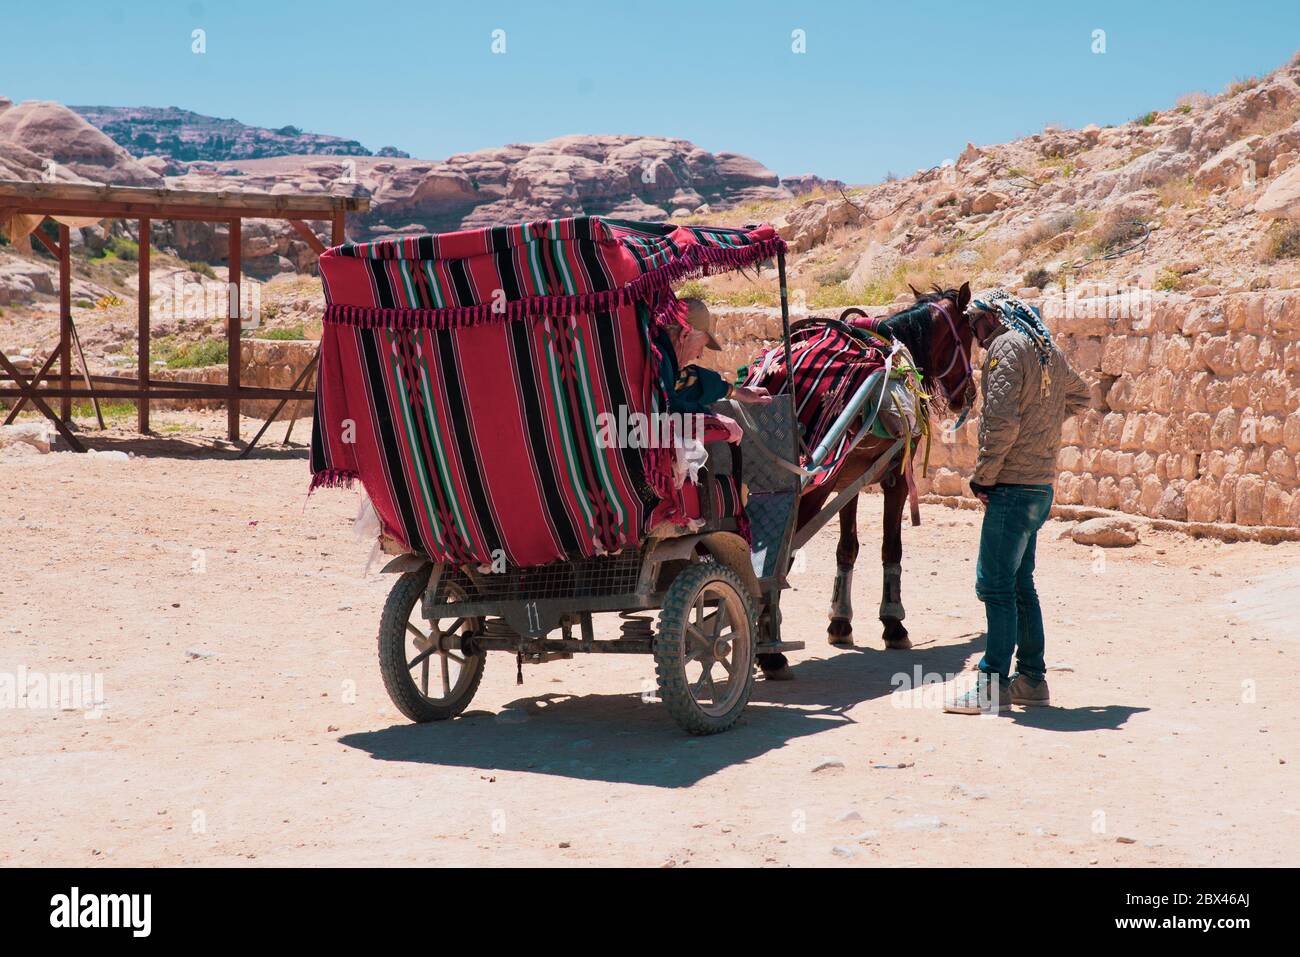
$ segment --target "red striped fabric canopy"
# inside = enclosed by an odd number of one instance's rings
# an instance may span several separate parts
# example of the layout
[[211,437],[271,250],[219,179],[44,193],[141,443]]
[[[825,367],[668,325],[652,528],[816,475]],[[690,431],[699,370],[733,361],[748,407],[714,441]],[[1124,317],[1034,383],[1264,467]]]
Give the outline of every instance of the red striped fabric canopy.
[[675,226],[581,217],[333,247],[319,258],[326,300],[311,459],[312,487],[361,481],[389,537],[440,562],[529,566],[611,552],[642,540],[648,517],[686,520],[688,498],[673,487],[671,449],[607,447],[597,432],[601,415],[654,414],[667,406],[658,379],[658,357],[650,342],[651,326],[678,315],[670,284],[683,278],[756,264],[785,247],[770,225],[746,229]]

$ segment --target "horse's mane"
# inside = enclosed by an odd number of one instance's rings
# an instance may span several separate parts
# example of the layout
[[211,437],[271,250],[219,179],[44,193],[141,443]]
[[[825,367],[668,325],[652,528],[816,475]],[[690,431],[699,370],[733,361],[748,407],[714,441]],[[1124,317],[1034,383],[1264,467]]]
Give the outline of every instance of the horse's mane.
[[959,291],[955,289],[943,289],[935,285],[931,291],[923,293],[913,288],[916,299],[915,303],[907,308],[884,319],[876,327],[879,332],[902,343],[907,348],[922,374],[928,381],[936,370],[931,369],[932,358],[931,350],[933,322],[929,306],[945,298],[955,303],[959,301]]

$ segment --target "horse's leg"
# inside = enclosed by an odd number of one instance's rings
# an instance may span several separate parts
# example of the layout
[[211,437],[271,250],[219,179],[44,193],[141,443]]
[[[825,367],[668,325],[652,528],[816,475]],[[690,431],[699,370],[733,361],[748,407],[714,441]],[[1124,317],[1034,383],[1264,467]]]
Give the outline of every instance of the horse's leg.
[[837,568],[830,610],[830,621],[827,632],[829,643],[833,645],[853,646],[851,592],[853,571],[859,550],[859,542],[857,534],[857,508],[858,498],[854,495],[839,513],[840,527],[840,536],[836,551]]
[[884,523],[882,541],[883,588],[879,616],[883,629],[882,636],[887,649],[907,649],[912,647],[907,630],[901,622],[906,613],[901,599],[902,515],[908,492],[907,483],[895,472],[883,483],[884,499]]

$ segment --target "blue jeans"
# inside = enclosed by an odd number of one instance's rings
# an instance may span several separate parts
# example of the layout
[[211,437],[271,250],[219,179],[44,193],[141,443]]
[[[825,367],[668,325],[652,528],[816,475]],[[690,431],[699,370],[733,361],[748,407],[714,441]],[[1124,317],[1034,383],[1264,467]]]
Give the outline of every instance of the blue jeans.
[[1043,620],[1033,578],[1037,533],[1047,519],[1053,499],[1052,485],[996,485],[990,492],[982,526],[976,574],[976,593],[987,609],[986,651],[978,666],[981,672],[1009,679],[1012,655],[1016,653],[1019,672],[1034,679],[1045,677]]

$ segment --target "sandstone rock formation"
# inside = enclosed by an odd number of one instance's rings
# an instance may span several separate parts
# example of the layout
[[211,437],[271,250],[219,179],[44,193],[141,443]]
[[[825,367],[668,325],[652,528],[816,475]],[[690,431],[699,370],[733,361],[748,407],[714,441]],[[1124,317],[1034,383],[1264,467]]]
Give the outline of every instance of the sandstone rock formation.
[[[677,209],[722,208],[750,201],[788,199],[793,196],[776,175],[752,159],[731,153],[712,154],[684,140],[615,135],[572,135],[534,144],[518,144],[455,155],[443,161],[372,157],[284,157],[228,163],[191,163],[182,176],[168,177],[169,186],[198,189],[236,188],[254,190],[370,194],[373,203],[369,215],[350,221],[351,238],[368,238],[411,231],[444,231],[555,216],[599,214],[661,222]],[[188,245],[178,246],[189,259],[222,255],[219,237],[214,231],[197,228]]]
[[[111,139],[65,106],[51,101],[28,101],[0,111],[0,144],[6,144],[9,159],[0,152],[0,161],[8,165],[15,160],[25,166],[29,173],[13,177],[26,180],[37,178],[32,172],[43,169],[39,160],[34,168],[25,160],[28,153],[43,160],[51,160],[72,175],[57,178],[79,178],[96,182],[134,186],[162,186],[163,177],[138,162]],[[26,153],[15,151],[15,146]]]
[[1255,203],[1254,208],[1256,212],[1266,219],[1300,219],[1300,165],[1296,165],[1277,176]]

